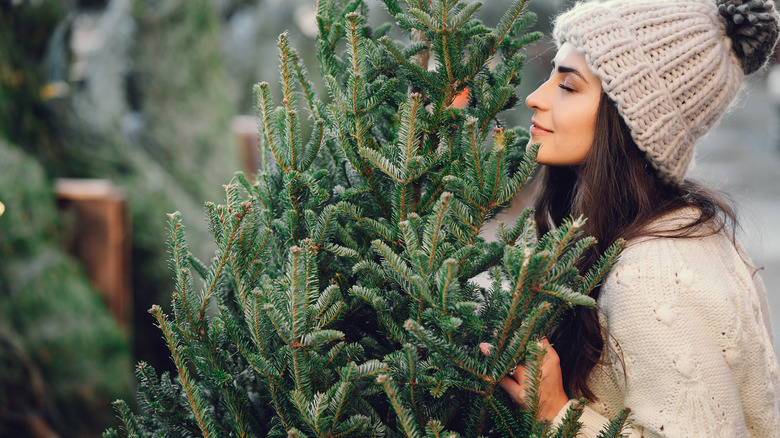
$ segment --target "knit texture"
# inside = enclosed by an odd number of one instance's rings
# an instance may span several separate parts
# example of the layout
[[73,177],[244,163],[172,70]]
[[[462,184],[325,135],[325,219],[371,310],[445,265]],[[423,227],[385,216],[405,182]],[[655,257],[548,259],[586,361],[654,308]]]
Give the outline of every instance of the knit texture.
[[[630,244],[606,278],[598,302],[601,321],[607,335],[603,357],[605,364],[595,367],[589,376],[589,385],[599,400],[586,407],[581,420],[584,426],[579,436],[596,438],[599,430],[624,407],[630,407],[634,425],[628,432],[630,437],[735,437],[780,438],[780,369],[772,345],[770,322],[765,291],[762,283],[746,256],[735,248],[728,236],[719,233],[711,236],[690,238],[649,238]],[[691,214],[677,214],[664,219],[663,226],[672,231],[692,219]],[[564,409],[555,421],[560,422]]]
[[[676,183],[682,181],[693,158],[695,141],[712,127],[724,112],[738,91],[744,74],[741,61],[732,47],[734,43],[727,33],[727,23],[740,46],[740,54],[757,58],[749,61],[750,66],[763,65],[771,51],[764,48],[775,44],[779,17],[769,1],[769,12],[751,13],[750,4],[743,5],[741,0],[721,1],[723,15],[713,0],[606,0],[579,3],[556,19],[552,35],[559,46],[568,41],[583,55],[594,74],[600,78],[604,91],[613,100],[631,132],[633,139],[665,181]],[[727,3],[740,3],[744,16],[735,8],[729,9]],[[754,5],[764,11],[764,2]],[[774,34],[766,35],[770,29]]]

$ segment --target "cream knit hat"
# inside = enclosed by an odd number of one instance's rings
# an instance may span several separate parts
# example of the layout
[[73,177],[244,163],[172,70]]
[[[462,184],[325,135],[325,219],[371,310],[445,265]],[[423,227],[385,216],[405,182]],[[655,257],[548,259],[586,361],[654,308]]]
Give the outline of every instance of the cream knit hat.
[[633,139],[665,181],[681,183],[692,160],[695,141],[712,127],[725,110],[738,91],[744,74],[753,72],[765,64],[776,43],[780,18],[771,1],[759,0],[604,0],[579,3],[556,19],[553,34],[557,46],[569,41],[584,56],[589,67],[601,79],[603,90],[616,104],[618,111],[630,129]]

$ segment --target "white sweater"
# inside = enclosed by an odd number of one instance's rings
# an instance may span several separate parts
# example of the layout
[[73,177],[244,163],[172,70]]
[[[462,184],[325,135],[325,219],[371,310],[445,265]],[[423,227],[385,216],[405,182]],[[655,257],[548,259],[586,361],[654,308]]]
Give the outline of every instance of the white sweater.
[[[578,437],[595,437],[605,424],[625,407],[630,408],[633,426],[623,431],[630,437],[748,437],[765,438],[780,437],[780,368],[774,352],[765,289],[748,258],[734,247],[729,236],[720,233],[704,237],[686,238],[644,238],[628,246],[605,280],[598,301],[600,320],[608,335],[602,358],[608,363],[595,367],[589,376],[589,385],[598,400],[586,407],[580,420],[584,425]],[[677,216],[663,222],[673,229],[685,219]],[[559,424],[571,400],[553,421]]]

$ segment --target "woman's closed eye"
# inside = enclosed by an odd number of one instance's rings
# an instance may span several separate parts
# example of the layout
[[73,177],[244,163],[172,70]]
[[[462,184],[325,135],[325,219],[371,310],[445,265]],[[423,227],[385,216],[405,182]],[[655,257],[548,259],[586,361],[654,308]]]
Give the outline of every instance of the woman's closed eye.
[[559,87],[567,92],[574,92],[575,90],[573,88],[569,87],[564,83],[559,83],[558,85]]

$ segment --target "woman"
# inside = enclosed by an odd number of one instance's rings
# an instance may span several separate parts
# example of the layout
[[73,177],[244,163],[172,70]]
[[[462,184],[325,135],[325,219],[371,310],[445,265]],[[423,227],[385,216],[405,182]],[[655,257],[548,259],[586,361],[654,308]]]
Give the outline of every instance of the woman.
[[[587,216],[585,234],[597,237],[599,245],[581,267],[586,270],[603,250],[620,237],[629,244],[598,290],[592,291],[599,307],[591,312],[580,310],[551,334],[543,367],[541,415],[559,423],[575,397],[593,400],[583,411],[581,436],[595,437],[600,429],[623,408],[630,407],[633,424],[627,432],[631,437],[779,437],[780,429],[780,370],[773,350],[765,292],[756,271],[734,240],[735,215],[719,195],[685,179],[696,140],[713,126],[737,92],[744,75],[758,70],[772,53],[777,37],[780,18],[769,0],[610,0],[579,3],[555,20],[553,35],[559,48],[549,80],[526,99],[533,112],[530,143],[542,143],[537,160],[543,164],[544,186],[536,204],[536,221],[542,234],[569,216]],[[525,378],[522,369],[500,383],[519,404],[524,400]]]

